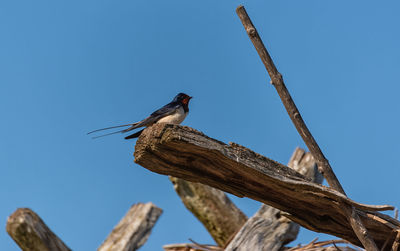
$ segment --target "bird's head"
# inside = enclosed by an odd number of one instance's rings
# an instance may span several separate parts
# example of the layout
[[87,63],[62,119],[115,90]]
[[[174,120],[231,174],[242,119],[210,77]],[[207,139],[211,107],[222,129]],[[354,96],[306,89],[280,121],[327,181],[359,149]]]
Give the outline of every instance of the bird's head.
[[188,94],[180,93],[176,95],[173,101],[178,102],[184,105],[188,105],[190,100],[193,97],[186,95]]

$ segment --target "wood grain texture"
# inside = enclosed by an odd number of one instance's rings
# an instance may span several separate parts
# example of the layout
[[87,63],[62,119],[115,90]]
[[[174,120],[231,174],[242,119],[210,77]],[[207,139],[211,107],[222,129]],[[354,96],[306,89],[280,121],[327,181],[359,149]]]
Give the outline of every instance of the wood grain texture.
[[7,232],[11,237],[18,245],[22,250],[27,251],[70,251],[70,249],[64,244],[62,240],[55,235],[38,215],[29,208],[18,208],[12,215],[8,217],[6,228]]
[[136,250],[142,246],[147,240],[150,234],[152,229],[162,212],[162,209],[158,208],[152,203],[137,203],[130,208],[126,215],[125,215],[98,249],[98,251],[131,251]]
[[[357,203],[351,200],[341,193],[327,187],[313,183],[297,172],[281,164],[234,143],[227,144],[208,137],[202,133],[191,128],[177,125],[163,124],[157,124],[146,129],[136,143],[135,152],[135,162],[151,171],[161,174],[174,176],[183,179],[208,185],[233,194],[240,197],[248,197],[259,201],[281,210],[287,212],[290,219],[311,230],[334,235],[352,242],[356,245],[360,245],[359,240],[352,229],[342,208],[345,204],[354,206],[359,213],[361,219],[379,247],[385,242],[389,233],[400,226],[400,222],[386,215],[373,211],[386,210],[393,210],[393,206],[374,206]],[[388,224],[382,223],[379,219],[383,218]],[[367,216],[367,212],[374,217]]]
[[175,177],[170,177],[170,179],[174,185],[174,188],[188,210],[192,212],[196,217],[204,226],[219,246],[223,247],[244,224],[247,220],[247,218],[240,209],[235,206],[225,193],[220,190],[214,188],[203,184],[186,181]]
[[[249,250],[258,251],[279,251],[286,244],[296,239],[299,229],[299,225],[284,216],[280,210],[267,205],[263,204],[256,214],[248,220],[227,247],[225,251],[245,251]],[[306,153],[302,148],[296,148],[289,161],[288,166],[308,178],[315,183],[321,184],[323,180],[322,176],[318,171],[318,169],[314,159],[311,153]]]
[[240,230],[226,248],[225,251],[245,251],[249,250],[256,251],[276,251],[281,250],[282,246],[296,239],[299,229],[299,225],[282,215],[280,210],[274,208],[264,204],[261,207],[254,216],[252,216]]

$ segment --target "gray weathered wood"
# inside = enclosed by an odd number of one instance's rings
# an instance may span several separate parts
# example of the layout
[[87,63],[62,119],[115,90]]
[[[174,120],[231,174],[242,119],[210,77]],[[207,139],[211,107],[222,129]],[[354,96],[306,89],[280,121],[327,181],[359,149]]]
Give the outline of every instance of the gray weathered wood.
[[18,208],[13,214],[8,217],[6,228],[7,232],[23,251],[70,251],[70,249],[64,244],[62,240],[55,235],[38,215],[29,208]]
[[206,228],[207,230],[219,246],[223,247],[243,225],[247,220],[247,218],[240,209],[235,206],[225,193],[220,190],[214,188],[203,184],[186,181],[175,177],[170,177],[170,179],[174,185],[174,188],[188,210],[192,212]]
[[[254,216],[250,218],[229,244],[225,251],[246,251],[248,250],[259,251],[263,250],[268,251],[278,251],[286,244],[296,239],[299,229],[299,225],[284,216],[281,211],[277,209],[264,204]],[[308,178],[313,182],[318,184],[322,183],[323,177],[319,172],[314,159],[311,153],[306,153],[302,148],[296,148],[287,166]]]
[[121,220],[113,230],[107,238],[98,249],[98,251],[131,251],[136,250],[142,246],[147,240],[150,234],[152,229],[162,212],[162,209],[156,207],[153,203],[149,202],[150,203],[138,203],[132,206],[127,213]]
[[288,213],[287,217],[305,227],[311,230],[331,234],[347,240],[357,245],[361,245],[348,221],[346,216],[342,209],[343,205],[350,205],[355,207],[365,225],[379,246],[384,243],[389,233],[400,226],[400,222],[386,215],[373,211],[393,210],[392,206],[376,206],[361,204],[353,201],[342,194],[330,188],[312,183],[299,173],[277,162],[260,155],[242,146],[232,143],[228,145],[206,136],[202,133],[188,127],[166,124],[157,124],[146,129],[136,143],[135,152],[135,161],[144,167],[155,172],[209,185],[241,197],[248,197],[272,206]]
[[277,251],[281,249],[283,245],[288,243],[296,239],[299,229],[299,225],[291,221],[291,220],[280,214],[280,210],[274,208],[264,204],[261,207],[253,217],[251,217],[236,235],[234,239],[230,242],[225,251],[245,251],[249,250],[256,251]]
[[318,168],[315,160],[310,152],[306,152],[305,150],[298,147],[297,147],[293,153],[288,163],[288,167],[303,175],[311,181],[317,184],[322,184],[324,176],[323,178],[322,174],[318,171]]

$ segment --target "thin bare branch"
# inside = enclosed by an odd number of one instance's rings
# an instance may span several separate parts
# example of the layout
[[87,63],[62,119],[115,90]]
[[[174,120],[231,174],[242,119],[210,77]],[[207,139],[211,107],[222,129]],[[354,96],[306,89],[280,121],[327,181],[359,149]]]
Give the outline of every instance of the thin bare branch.
[[282,75],[278,71],[273,61],[250,18],[243,6],[239,6],[236,11],[248,35],[260,57],[271,78],[272,83],[275,87],[289,115],[299,134],[300,134],[308,148],[313,155],[322,174],[332,188],[344,194],[345,194],[344,190],[341,185],[316,141],[307,127],[300,114],[291,96],[284,83]]
[[[283,78],[276,68],[273,61],[265,47],[256,29],[243,6],[239,6],[236,11],[249,37],[257,51],[271,78],[272,83],[275,87],[294,125],[317,162],[320,171],[324,176],[330,186],[334,189],[344,194],[345,196],[345,192],[339,181],[333,171],[328,161],[325,157],[316,141],[307,127],[298,110],[291,96],[284,83]],[[349,207],[353,210],[351,212],[347,210],[347,217],[349,220],[353,229],[364,246],[368,250],[378,250],[373,240],[369,237],[365,227],[363,225],[355,211],[354,207]]]

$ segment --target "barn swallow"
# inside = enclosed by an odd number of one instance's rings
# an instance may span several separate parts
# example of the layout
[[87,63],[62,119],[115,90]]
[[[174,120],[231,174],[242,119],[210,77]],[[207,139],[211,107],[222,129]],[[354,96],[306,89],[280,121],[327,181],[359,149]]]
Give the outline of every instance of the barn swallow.
[[[119,133],[125,133],[134,129],[142,127],[147,127],[152,125],[156,123],[160,123],[179,124],[184,120],[187,115],[189,111],[189,102],[192,97],[187,95],[183,93],[178,93],[171,102],[159,109],[154,112],[148,117],[138,122],[131,124],[120,125],[96,130],[92,131],[87,134],[89,134],[100,131],[116,128],[129,126],[129,128],[122,130],[98,136],[92,138],[97,138],[114,134]],[[144,129],[139,131],[124,138],[129,139],[136,138],[140,136]]]

